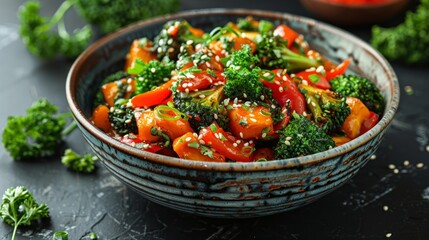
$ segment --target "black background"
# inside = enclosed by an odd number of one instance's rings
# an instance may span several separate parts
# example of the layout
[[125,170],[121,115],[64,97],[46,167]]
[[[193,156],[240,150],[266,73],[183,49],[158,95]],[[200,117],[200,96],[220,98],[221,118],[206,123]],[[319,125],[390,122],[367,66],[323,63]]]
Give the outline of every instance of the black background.
[[[0,194],[9,187],[21,185],[25,186],[34,194],[37,201],[46,203],[50,208],[51,218],[19,230],[17,239],[51,239],[53,232],[67,230],[71,239],[80,239],[92,230],[102,239],[314,239],[386,239],[386,233],[392,233],[390,239],[429,239],[429,153],[426,149],[429,144],[429,95],[425,92],[429,87],[429,66],[414,67],[392,62],[401,86],[401,98],[399,110],[376,155],[376,159],[371,161],[350,181],[338,190],[310,205],[293,211],[268,217],[240,220],[211,219],[184,214],[149,202],[120,183],[100,165],[95,174],[79,174],[66,170],[59,159],[64,149],[69,147],[81,153],[90,151],[78,130],[67,137],[56,156],[35,161],[13,161],[0,145]],[[27,107],[38,98],[45,97],[58,106],[61,112],[68,111],[64,88],[67,72],[73,62],[65,60],[43,61],[29,55],[18,35],[17,9],[24,1],[10,1],[1,2],[0,13],[0,132],[5,127],[7,116],[24,114]],[[317,18],[306,11],[297,0],[233,0],[214,0],[208,1],[182,0],[182,10],[218,7],[231,8],[247,8],[271,10]],[[370,26],[357,27],[341,27],[366,41],[370,40]],[[44,0],[43,14],[51,14],[58,6],[60,1]],[[0,222],[0,239],[10,239],[12,231],[10,225]],[[82,21],[72,13],[67,15],[67,25],[71,27],[81,26]],[[414,94],[409,95],[404,92],[405,85],[414,88]],[[387,23],[391,25],[401,21],[401,15]],[[389,167],[393,163],[400,172],[396,174]],[[410,162],[410,166],[404,166],[405,159]],[[423,168],[417,168],[417,163],[423,163]],[[414,1],[408,8],[415,9]],[[382,210],[384,206],[388,207],[387,211]]]

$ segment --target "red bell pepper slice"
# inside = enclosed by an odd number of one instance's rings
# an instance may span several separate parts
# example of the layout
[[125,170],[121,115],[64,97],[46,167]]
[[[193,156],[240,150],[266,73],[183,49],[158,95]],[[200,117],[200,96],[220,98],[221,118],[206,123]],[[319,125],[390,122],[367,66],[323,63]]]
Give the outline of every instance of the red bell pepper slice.
[[290,101],[290,105],[291,110],[299,114],[303,114],[306,109],[306,104],[305,99],[303,95],[295,83],[290,77],[290,76],[285,73],[280,69],[276,69],[278,70],[273,70],[275,77],[272,81],[263,80],[263,84],[269,88],[273,91],[273,97],[279,104],[282,108],[286,106],[287,102]]
[[248,162],[252,161],[252,155],[254,148],[254,143],[245,142],[245,141],[230,134],[232,133],[226,132],[215,123],[214,123],[209,126],[200,130],[200,136],[205,143],[210,145],[218,152],[228,158],[235,161],[240,162]]
[[[144,148],[141,148],[143,150],[150,152],[155,153],[165,148],[166,147],[161,146],[157,143],[147,143]],[[122,138],[119,140],[123,143],[140,148],[138,145],[138,144],[142,143],[142,144],[146,143],[140,140],[140,139],[136,137],[135,139],[129,138]]]
[[215,84],[221,82],[225,82],[225,78],[218,72],[213,71],[213,73],[217,76],[214,76],[206,72],[202,72],[191,74],[194,76],[189,78],[185,78],[181,81],[179,86],[178,86],[177,90],[181,92],[185,92],[186,90],[191,91],[204,89],[209,87],[210,85]]
[[326,71],[326,80],[330,81],[332,79],[336,77],[345,73],[347,69],[350,64],[350,59],[346,59],[340,64],[336,67],[335,68],[328,71]]
[[166,99],[170,96],[172,92],[171,92],[170,88],[175,81],[174,80],[170,80],[162,85],[150,91],[136,95],[130,100],[134,107],[143,107],[148,108],[157,105],[161,104]]
[[328,81],[325,76],[321,73],[316,71],[317,70],[306,70],[295,74],[295,75],[302,78],[304,80],[305,80],[311,85],[321,89],[330,89],[331,87]]
[[299,35],[297,32],[287,26],[283,24],[280,24],[274,31],[274,35],[277,35],[281,37],[287,41],[287,45],[290,49],[295,40]]

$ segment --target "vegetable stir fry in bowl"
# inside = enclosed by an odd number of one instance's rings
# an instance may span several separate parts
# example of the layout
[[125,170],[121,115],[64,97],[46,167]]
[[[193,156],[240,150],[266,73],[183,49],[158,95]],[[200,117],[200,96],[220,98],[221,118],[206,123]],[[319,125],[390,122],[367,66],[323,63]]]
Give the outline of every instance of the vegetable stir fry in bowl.
[[70,71],[67,83],[67,98],[80,128],[88,142],[107,168],[122,181],[152,201],[186,212],[215,217],[252,217],[272,214],[295,208],[313,201],[338,187],[356,173],[375,151],[396,111],[399,99],[397,79],[389,64],[371,47],[345,32],[312,20],[278,13],[240,10],[207,10],[186,13],[145,21],[124,29],[97,42],[79,57]]

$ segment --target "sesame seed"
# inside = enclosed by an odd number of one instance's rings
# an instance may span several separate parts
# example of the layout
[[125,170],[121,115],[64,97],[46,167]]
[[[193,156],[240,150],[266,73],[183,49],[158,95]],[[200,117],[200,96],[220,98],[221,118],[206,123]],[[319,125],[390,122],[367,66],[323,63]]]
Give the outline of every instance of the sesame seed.
[[215,59],[218,63],[220,61],[220,57],[217,55],[216,54]]
[[386,236],[386,238],[390,238],[392,235],[392,233],[387,233]]
[[197,133],[193,133],[194,136],[197,137],[198,137],[198,134]]
[[372,160],[375,160],[376,159],[376,155],[374,154],[370,156],[371,161]]
[[219,139],[220,139],[219,134],[218,133],[214,133],[215,137]]
[[209,69],[211,66],[212,65],[208,62],[205,62],[205,64]]
[[320,72],[319,73],[325,70],[324,69],[323,65],[322,64],[321,66],[317,67],[316,72]]
[[293,137],[288,137],[290,136],[286,137],[286,140],[290,141],[292,138]]
[[282,78],[282,80],[286,81],[287,79],[286,75],[285,74]]
[[273,82],[276,83],[274,84],[280,85],[280,81],[277,80]]
[[239,145],[237,143],[233,143],[233,146],[236,147]]
[[302,84],[307,85],[308,85],[308,81],[307,80],[303,80],[302,83]]
[[390,208],[386,205],[384,206],[383,207],[383,211],[388,211],[389,209]]
[[218,119],[218,115],[216,114],[214,114],[214,119]]
[[271,73],[267,72],[263,74],[263,76],[268,77],[271,75],[269,74]]
[[409,166],[410,162],[407,160],[406,159],[403,163],[404,166]]
[[265,98],[265,96],[263,95],[261,95],[260,98],[263,102]]
[[417,163],[416,166],[418,168],[423,168],[424,166],[424,164],[422,163]]
[[390,169],[394,169],[397,167],[393,164],[389,164],[388,167]]
[[278,89],[280,93],[284,91],[283,87],[280,86]]
[[311,102],[311,105],[315,107],[317,105],[313,102]]
[[167,42],[168,44],[172,44],[173,43],[173,39],[170,38]]
[[242,138],[244,138],[243,135],[242,131],[241,133],[240,131],[239,136]]
[[427,148],[425,148],[428,153],[429,151],[429,145],[427,146],[425,147]]
[[162,39],[160,39],[158,43],[160,44],[158,45],[164,45],[164,40]]
[[205,141],[201,139],[199,141],[200,144],[205,144]]
[[112,112],[114,112],[114,107],[110,107],[109,111]]
[[247,142],[243,144],[245,147],[249,146],[249,143]]
[[289,146],[290,145],[291,145],[290,141],[286,140],[284,143]]
[[253,140],[251,140],[250,139],[249,144],[253,144]]
[[237,142],[235,143],[240,144],[241,142],[241,140],[239,139],[235,141]]
[[392,171],[396,174],[400,173],[398,172],[400,171],[396,168]]
[[235,66],[234,69],[236,70],[238,70],[242,67],[240,66]]
[[185,91],[188,95],[189,92],[189,88],[186,88]]
[[277,107],[273,104],[272,103],[271,108],[275,109]]
[[188,45],[189,45],[193,44],[193,40],[189,40],[185,43]]
[[265,133],[264,133],[262,134],[262,138],[264,138],[268,135]]
[[168,52],[174,52],[174,48],[170,47],[172,48],[168,48]]
[[157,50],[157,52],[162,52],[162,48],[160,47],[158,47]]
[[188,86],[188,84],[187,83],[183,83],[182,86],[183,88],[187,88]]
[[258,121],[254,118],[250,118],[250,122],[251,121],[256,123]]
[[201,94],[200,96],[199,94],[199,98],[203,99],[204,97],[205,99],[205,95]]
[[256,116],[252,113],[250,113],[249,115],[250,117],[254,117]]
[[156,69],[155,68],[151,68],[151,72],[154,73],[156,72]]
[[251,102],[250,101],[246,101],[244,104],[247,106],[251,106]]
[[193,138],[189,137],[188,137],[184,140],[187,142],[188,142]]
[[192,87],[194,85],[192,83],[188,83],[188,87]]
[[131,119],[127,119],[126,121],[125,119],[125,123],[129,124],[130,122],[131,124]]
[[247,98],[247,94],[245,93],[243,93],[243,97],[246,98]]

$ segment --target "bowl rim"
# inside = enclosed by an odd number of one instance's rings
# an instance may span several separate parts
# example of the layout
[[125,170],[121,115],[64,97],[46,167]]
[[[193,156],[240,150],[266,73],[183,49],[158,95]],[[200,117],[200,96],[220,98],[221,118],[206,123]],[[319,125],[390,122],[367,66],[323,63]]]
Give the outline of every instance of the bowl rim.
[[[70,109],[76,121],[87,131],[104,143],[137,158],[164,165],[192,170],[201,170],[227,172],[263,171],[308,166],[336,157],[353,150],[365,144],[374,138],[388,126],[396,113],[399,103],[399,85],[397,77],[393,69],[387,60],[367,43],[352,34],[326,23],[309,18],[292,14],[264,10],[234,9],[213,8],[208,9],[184,11],[174,14],[166,15],[141,21],[128,26],[104,37],[96,41],[83,52],[73,63],[67,75],[66,86],[66,98]],[[176,19],[209,15],[227,15],[245,16],[249,15],[261,18],[273,18],[290,20],[303,22],[316,26],[324,31],[330,32],[361,46],[375,59],[380,63],[386,73],[392,86],[389,88],[392,94],[390,101],[386,103],[386,106],[391,106],[385,113],[378,123],[370,130],[357,138],[345,144],[319,153],[293,158],[275,160],[264,162],[227,162],[223,163],[189,160],[153,153],[138,149],[117,140],[109,136],[92,124],[89,118],[87,118],[77,104],[75,92],[77,77],[77,71],[91,54],[108,42],[112,39],[125,35],[130,31],[135,30],[150,25]]]

